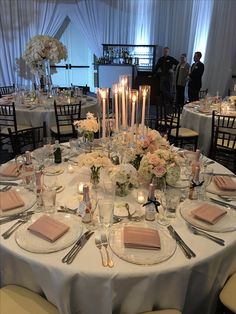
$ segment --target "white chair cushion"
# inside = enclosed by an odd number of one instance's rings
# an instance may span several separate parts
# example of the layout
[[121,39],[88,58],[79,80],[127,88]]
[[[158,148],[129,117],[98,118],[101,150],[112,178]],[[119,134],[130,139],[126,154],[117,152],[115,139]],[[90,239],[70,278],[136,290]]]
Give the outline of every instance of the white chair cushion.
[[0,314],[31,314],[29,313],[37,314],[59,314],[59,312],[55,306],[39,295],[29,290],[19,286],[13,285],[9,285],[0,289]]
[[222,290],[219,296],[221,302],[230,310],[235,313],[236,313],[236,294],[235,296],[236,290],[236,273],[234,273],[228,280]]
[[[73,132],[72,126],[70,125],[67,126],[67,125],[63,126],[60,126],[60,134],[72,134]],[[50,128],[52,132],[56,134],[58,133],[57,128],[56,126],[53,126]]]
[[[198,133],[192,130],[187,128],[181,128],[183,127],[179,128],[179,132],[178,136],[180,139],[180,137],[184,138],[191,137],[198,137],[199,135]],[[171,130],[171,136],[176,137],[176,129],[172,129],[174,130]]]

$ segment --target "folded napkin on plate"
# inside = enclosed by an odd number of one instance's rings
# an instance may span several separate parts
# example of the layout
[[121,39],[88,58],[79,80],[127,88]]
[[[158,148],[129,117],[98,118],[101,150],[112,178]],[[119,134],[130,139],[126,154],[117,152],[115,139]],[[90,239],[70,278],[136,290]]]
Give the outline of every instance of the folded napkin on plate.
[[51,242],[54,242],[67,232],[69,230],[69,226],[68,226],[63,223],[48,216],[44,215],[37,220],[30,226],[29,225],[28,230],[37,236]]
[[151,250],[156,249],[160,249],[160,246],[161,247],[159,234],[157,230],[144,228],[136,227],[124,227],[124,243],[125,247],[129,248],[144,249],[149,249]]
[[10,210],[15,209],[21,207],[25,205],[24,201],[22,200],[20,196],[14,189],[10,189],[10,190],[4,192],[0,192],[0,210],[4,212]]
[[15,163],[10,163],[10,164],[3,167],[4,168],[0,170],[0,175],[10,177],[18,177],[19,175],[19,166]]
[[215,176],[213,180],[216,185],[220,190],[235,191],[236,191],[236,181],[234,181],[231,177],[223,176]]
[[212,205],[207,203],[203,203],[203,204],[193,210],[192,213],[194,216],[196,218],[205,222],[209,223],[213,225],[214,224],[224,216],[227,212],[226,210],[219,207],[215,205]]

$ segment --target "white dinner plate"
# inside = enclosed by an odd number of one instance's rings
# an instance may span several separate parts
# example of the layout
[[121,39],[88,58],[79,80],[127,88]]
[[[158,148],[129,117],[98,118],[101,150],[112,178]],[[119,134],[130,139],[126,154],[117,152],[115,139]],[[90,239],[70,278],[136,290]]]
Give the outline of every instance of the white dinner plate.
[[9,216],[23,212],[31,208],[36,202],[36,196],[34,192],[28,190],[21,186],[15,186],[11,188],[14,189],[15,189],[19,194],[23,201],[24,201],[25,205],[14,209],[2,212],[0,209],[0,217],[4,217]]
[[[135,223],[135,225],[131,223],[113,225],[110,229],[109,236],[109,244],[112,250],[117,256],[126,261],[132,263],[142,265],[153,265],[164,261],[170,258],[174,253],[176,249],[176,242],[169,234],[166,230],[156,228],[155,224],[145,222]],[[128,226],[143,227],[158,230],[160,238],[161,248],[160,250],[150,250],[130,248],[125,248],[124,243],[123,234],[124,226]]]
[[[14,177],[10,176],[6,176],[2,175],[1,174],[0,172],[0,181],[16,181],[21,179],[20,176],[15,177],[14,175]],[[6,167],[10,164],[15,163],[15,161],[12,161],[8,162],[0,166],[0,171],[3,171],[5,167]]]
[[[227,232],[236,230],[236,211],[229,208],[220,206],[220,205],[215,204],[214,205],[219,207],[227,211],[227,214],[226,214],[213,225],[195,218],[192,214],[192,210],[196,208],[201,205],[204,201],[197,200],[195,201],[191,200],[187,200],[181,204],[180,208],[180,212],[183,218],[189,223],[196,227],[203,229],[207,231],[218,232]],[[213,204],[209,202],[209,204]]]
[[22,225],[15,234],[15,238],[16,242],[21,248],[33,253],[50,253],[58,251],[66,248],[72,245],[81,235],[83,230],[83,226],[80,218],[74,215],[67,214],[61,213],[56,213],[49,216],[69,226],[69,230],[61,237],[59,239],[52,243],[37,236],[29,231],[27,228],[41,216],[43,215],[41,213],[33,215],[30,221]]
[[59,166],[52,166],[48,167],[43,170],[43,174],[47,176],[56,176],[62,174],[64,172],[64,168]]
[[[206,191],[210,193],[217,194],[215,195],[230,196],[234,196],[236,195],[236,191],[224,190],[219,189],[213,181],[213,179],[210,184],[207,186]],[[236,183],[236,179],[234,178],[231,179],[234,180]]]

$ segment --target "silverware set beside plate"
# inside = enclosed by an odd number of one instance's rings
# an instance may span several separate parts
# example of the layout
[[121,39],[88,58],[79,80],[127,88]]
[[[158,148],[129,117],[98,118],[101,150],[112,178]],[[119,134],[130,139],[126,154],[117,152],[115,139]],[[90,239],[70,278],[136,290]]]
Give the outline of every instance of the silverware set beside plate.
[[72,263],[79,252],[84,246],[93,234],[95,232],[89,231],[87,231],[78,239],[74,245],[66,255],[62,258],[62,262],[67,264],[71,264]]
[[8,239],[22,224],[24,224],[30,220],[31,216],[32,215],[27,215],[29,216],[25,216],[21,218],[16,222],[6,231],[2,234],[2,236],[4,239]]
[[[101,258],[102,266],[104,267],[108,267],[112,268],[114,265],[114,263],[108,250],[108,239],[106,234],[104,233],[102,233],[100,237],[96,236],[95,239],[95,245],[99,250]],[[106,256],[104,257],[102,248],[104,247]]]

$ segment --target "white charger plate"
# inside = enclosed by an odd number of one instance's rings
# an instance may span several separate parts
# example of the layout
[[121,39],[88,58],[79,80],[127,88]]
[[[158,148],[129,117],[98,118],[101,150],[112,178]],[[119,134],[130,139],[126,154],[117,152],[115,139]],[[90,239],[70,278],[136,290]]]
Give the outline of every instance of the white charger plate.
[[[229,208],[220,206],[220,205],[215,204],[213,205],[219,207],[227,211],[227,214],[226,214],[219,220],[213,225],[195,218],[192,214],[192,211],[203,203],[203,201],[197,200],[195,201],[191,200],[187,200],[181,204],[180,207],[180,212],[185,221],[186,221],[194,226],[207,231],[218,232],[226,232],[235,231],[236,229],[236,211]],[[214,203],[208,203],[212,205]]]
[[35,253],[50,253],[58,251],[66,248],[72,245],[81,235],[83,230],[83,226],[80,218],[74,215],[67,214],[61,213],[56,213],[49,216],[71,227],[64,235],[54,242],[52,243],[37,236],[30,232],[27,228],[41,216],[42,216],[41,212],[40,214],[36,214],[32,216],[31,220],[27,223],[22,225],[15,234],[15,239],[17,244],[23,249],[30,252]]
[[[169,234],[166,230],[156,228],[155,225],[144,222],[136,223],[134,224],[130,223],[113,225],[110,229],[109,236],[109,244],[112,250],[117,256],[126,261],[134,264],[143,265],[153,265],[164,261],[170,258],[174,253],[176,249],[176,242]],[[160,250],[149,250],[141,249],[127,248],[124,246],[123,231],[125,226],[145,227],[148,228],[158,230],[159,236],[160,236],[161,248]]]
[[[25,211],[31,208],[36,202],[36,196],[34,192],[28,190],[21,186],[15,186],[11,188],[14,189],[19,193],[19,194],[23,201],[24,201],[25,205],[11,210],[5,211],[1,211],[0,209],[0,217],[5,217],[20,213]],[[6,193],[5,191],[4,193]]]

